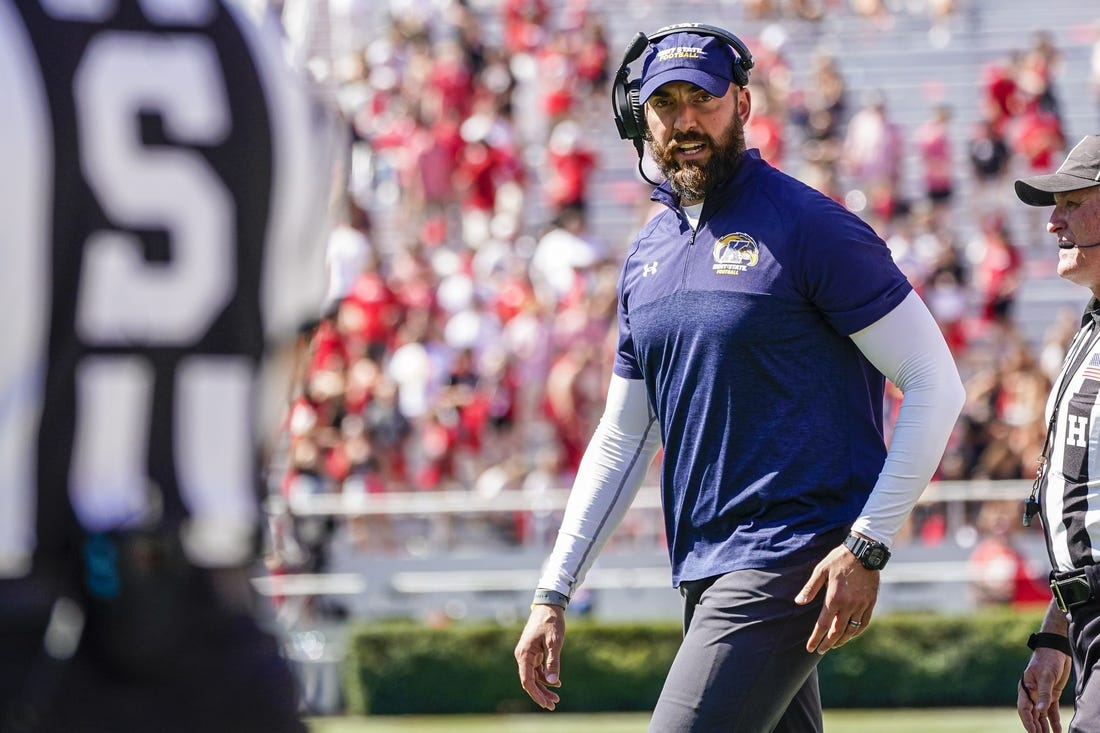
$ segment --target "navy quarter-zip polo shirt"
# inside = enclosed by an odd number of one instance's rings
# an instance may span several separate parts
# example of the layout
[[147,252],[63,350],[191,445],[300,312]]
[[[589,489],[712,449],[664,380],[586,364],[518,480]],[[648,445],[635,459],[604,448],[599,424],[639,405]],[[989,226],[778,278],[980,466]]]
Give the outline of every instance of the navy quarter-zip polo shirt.
[[707,196],[696,231],[692,229],[666,183],[654,191],[653,199],[669,207],[649,221],[632,244],[619,281],[619,338],[614,370],[620,377],[644,380],[661,427],[663,444],[662,493],[674,584],[746,568],[777,568],[828,532],[850,525],[860,513],[887,455],[883,437],[883,378],[848,337],[880,319],[903,301],[912,289],[880,237],[863,220],[819,192],[772,167],[750,149],[734,177]]

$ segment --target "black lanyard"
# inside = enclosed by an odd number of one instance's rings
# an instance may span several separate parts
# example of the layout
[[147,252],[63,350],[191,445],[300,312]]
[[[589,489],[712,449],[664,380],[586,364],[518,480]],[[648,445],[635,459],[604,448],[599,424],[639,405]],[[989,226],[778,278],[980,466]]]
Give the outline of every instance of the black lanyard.
[[1039,512],[1040,507],[1037,496],[1041,484],[1046,473],[1055,426],[1062,401],[1070,383],[1100,338],[1100,327],[1094,315],[1091,319],[1090,330],[1086,338],[1082,329],[1080,341],[1075,351],[1071,346],[1071,352],[1067,356],[1066,361],[1069,366],[1063,371],[1050,417],[1048,421],[1042,451],[1037,460],[1036,476],[1029,496],[1025,502],[1025,508],[1022,520],[1023,526],[1030,527],[1033,517]]

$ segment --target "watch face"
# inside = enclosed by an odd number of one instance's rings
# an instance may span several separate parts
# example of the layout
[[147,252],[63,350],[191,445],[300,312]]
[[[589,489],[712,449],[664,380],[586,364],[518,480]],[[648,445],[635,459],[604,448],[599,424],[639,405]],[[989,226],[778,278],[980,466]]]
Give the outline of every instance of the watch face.
[[864,564],[870,568],[876,568],[882,566],[885,562],[886,558],[883,548],[879,547],[871,547],[866,554]]

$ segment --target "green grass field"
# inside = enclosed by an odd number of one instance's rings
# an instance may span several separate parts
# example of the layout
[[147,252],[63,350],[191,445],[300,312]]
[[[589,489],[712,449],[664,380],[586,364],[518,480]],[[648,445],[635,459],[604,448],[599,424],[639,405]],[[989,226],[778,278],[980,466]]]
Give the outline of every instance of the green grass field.
[[[644,733],[648,719],[645,714],[605,714],[591,715],[546,713],[534,715],[365,717],[316,718],[310,721],[310,733]],[[825,733],[993,733],[1018,733],[1023,730],[1014,709],[952,709],[825,711]],[[1063,724],[1067,726],[1070,712],[1066,710]]]

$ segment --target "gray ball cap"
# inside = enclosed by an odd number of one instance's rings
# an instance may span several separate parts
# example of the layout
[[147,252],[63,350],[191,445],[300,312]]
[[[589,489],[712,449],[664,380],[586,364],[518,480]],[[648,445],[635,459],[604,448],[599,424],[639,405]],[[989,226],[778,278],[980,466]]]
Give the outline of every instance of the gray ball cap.
[[1039,175],[1016,180],[1014,186],[1016,194],[1021,201],[1030,206],[1051,206],[1055,205],[1054,194],[1078,190],[1100,185],[1100,135],[1087,135],[1072,149],[1057,172],[1051,174]]

